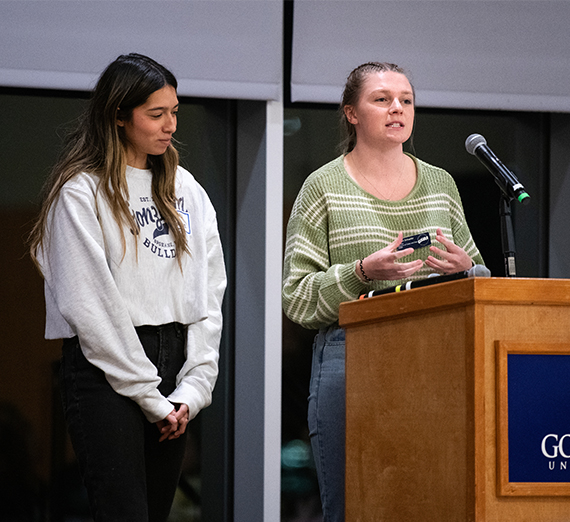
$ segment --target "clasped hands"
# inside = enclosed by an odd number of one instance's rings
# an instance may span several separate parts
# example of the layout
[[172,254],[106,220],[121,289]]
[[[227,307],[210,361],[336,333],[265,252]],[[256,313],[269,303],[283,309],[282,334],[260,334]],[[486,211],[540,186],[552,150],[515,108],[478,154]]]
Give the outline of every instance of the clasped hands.
[[[409,248],[398,251],[397,249],[403,241],[403,233],[399,232],[397,239],[384,248],[375,252],[362,260],[362,268],[368,278],[379,280],[393,280],[406,279],[423,267],[424,261],[418,259],[410,262],[397,262],[401,259],[413,253],[414,249]],[[434,269],[437,273],[448,274],[470,269],[473,264],[468,254],[461,248],[445,237],[439,227],[436,232],[436,240],[444,246],[445,250],[439,248],[433,245],[429,247],[431,252],[436,255],[429,255],[424,263]],[[364,280],[358,261],[355,269],[360,278]]]
[[177,404],[164,420],[162,420],[155,423],[160,431],[159,443],[165,440],[172,440],[178,438],[185,432],[189,419],[189,407],[185,404]]

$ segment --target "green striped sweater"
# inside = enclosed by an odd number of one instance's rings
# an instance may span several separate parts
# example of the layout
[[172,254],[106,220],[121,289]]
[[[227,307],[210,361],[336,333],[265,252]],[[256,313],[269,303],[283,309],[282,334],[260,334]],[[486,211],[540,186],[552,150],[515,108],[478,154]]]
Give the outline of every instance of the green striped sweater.
[[[444,170],[430,165],[412,156],[417,168],[417,181],[411,193],[403,200],[395,201],[380,200],[363,190],[347,173],[341,156],[312,173],[305,181],[295,201],[287,228],[282,295],[284,311],[291,320],[307,328],[316,329],[335,323],[338,319],[340,303],[357,298],[362,291],[393,286],[405,281],[375,281],[369,284],[363,283],[355,272],[355,262],[393,242],[400,231],[406,236],[429,232],[432,243],[444,249],[442,245],[435,241],[436,229],[440,227],[445,236],[464,249],[476,264],[482,264],[483,260],[474,242],[466,222],[460,197],[453,178]],[[425,260],[430,253],[429,248],[419,248],[401,261]],[[409,279],[423,279],[434,271],[425,265]]]

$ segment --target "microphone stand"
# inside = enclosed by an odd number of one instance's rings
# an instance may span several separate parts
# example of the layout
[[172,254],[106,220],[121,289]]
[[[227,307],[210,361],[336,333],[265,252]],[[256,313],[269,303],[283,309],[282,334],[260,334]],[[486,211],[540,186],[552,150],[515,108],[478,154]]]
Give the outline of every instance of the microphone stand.
[[516,277],[515,248],[515,242],[514,233],[511,216],[511,207],[510,203],[512,199],[502,193],[500,203],[501,229],[501,236],[505,265],[506,277]]

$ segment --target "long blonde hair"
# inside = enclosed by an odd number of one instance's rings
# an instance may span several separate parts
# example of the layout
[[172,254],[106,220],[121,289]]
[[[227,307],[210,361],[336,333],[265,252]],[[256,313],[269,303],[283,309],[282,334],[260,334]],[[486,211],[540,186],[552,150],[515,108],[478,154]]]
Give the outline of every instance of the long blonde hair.
[[[138,228],[128,206],[128,188],[126,178],[126,144],[122,128],[117,125],[117,118],[127,121],[131,118],[133,109],[145,103],[152,93],[168,85],[177,88],[177,82],[173,74],[164,67],[146,56],[134,53],[120,56],[105,69],[98,81],[86,110],[79,120],[75,130],[68,135],[58,161],[53,168],[43,188],[43,200],[38,219],[31,232],[29,239],[31,257],[39,269],[37,257],[38,249],[43,248],[49,212],[65,183],[81,172],[93,173],[99,176],[98,188],[109,203],[113,215],[121,231],[123,254],[126,250],[125,227],[133,231],[136,241]],[[148,157],[148,165],[152,173],[152,196],[175,241],[177,259],[180,267],[182,254],[189,252],[184,225],[176,210],[175,179],[179,158],[177,151],[171,144],[163,155]]]

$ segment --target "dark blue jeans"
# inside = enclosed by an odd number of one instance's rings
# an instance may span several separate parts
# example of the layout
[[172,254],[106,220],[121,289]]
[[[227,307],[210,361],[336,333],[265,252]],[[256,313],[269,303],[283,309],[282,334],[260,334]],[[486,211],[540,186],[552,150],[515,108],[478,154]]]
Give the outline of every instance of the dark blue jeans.
[[345,331],[336,325],[319,330],[314,342],[308,413],[309,434],[318,478],[324,522],[342,522],[345,518],[345,370]]
[[[186,445],[186,435],[174,440],[159,442],[158,426],[147,421],[138,405],[132,400],[116,393],[108,383],[103,372],[88,362],[83,354],[77,337],[64,340],[60,375],[63,404],[70,437],[88,493],[94,522],[162,522],[167,520],[179,479]],[[155,364],[162,379],[159,389],[166,397],[175,389],[177,374],[184,363],[186,336],[185,327],[175,324],[137,327],[137,332],[149,359]]]

